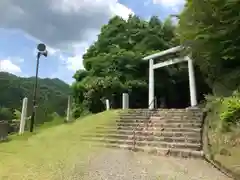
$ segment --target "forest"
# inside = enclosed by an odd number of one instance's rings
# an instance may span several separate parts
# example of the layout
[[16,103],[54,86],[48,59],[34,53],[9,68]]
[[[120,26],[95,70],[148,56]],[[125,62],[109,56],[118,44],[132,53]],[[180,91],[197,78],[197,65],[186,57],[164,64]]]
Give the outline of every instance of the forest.
[[[72,86],[74,97],[74,116],[78,117],[86,113],[96,113],[102,111],[105,107],[104,103],[106,98],[110,99],[111,108],[121,108],[121,95],[124,91],[129,93],[131,108],[147,108],[148,104],[148,62],[141,60],[145,56],[155,52],[159,52],[178,45],[185,44],[194,61],[198,101],[201,104],[206,102],[209,95],[220,97],[224,97],[239,94],[237,90],[240,86],[240,65],[239,56],[240,40],[237,34],[240,29],[240,17],[238,12],[239,2],[235,1],[211,1],[187,1],[183,11],[177,17],[179,22],[175,24],[170,17],[163,21],[155,16],[151,17],[149,21],[130,15],[126,21],[120,17],[116,16],[109,20],[108,24],[103,26],[97,40],[91,45],[83,57],[84,70],[79,70],[74,74],[75,81]],[[179,64],[159,69],[155,71],[155,93],[159,106],[163,101],[166,108],[184,108],[189,106],[189,88],[187,63],[181,63]],[[239,112],[239,103],[235,101],[234,110]],[[164,61],[160,59],[157,61]]]
[[[170,19],[166,19],[163,23],[159,18],[154,16],[148,21],[143,20],[136,16],[132,16],[126,21],[117,16],[110,20],[108,24],[102,27],[98,39],[88,50],[84,57],[84,64],[85,70],[80,70],[75,73],[74,77],[76,81],[73,86],[75,101],[75,113],[76,117],[88,110],[93,113],[101,111],[105,108],[104,101],[105,97],[109,99],[113,108],[121,108],[121,95],[124,91],[129,93],[131,108],[148,108],[148,62],[142,60],[143,57],[149,54],[170,48],[179,44],[179,40],[176,36],[176,28]],[[158,100],[158,104],[164,101],[167,107],[172,107],[179,108],[189,106],[188,72],[186,63],[176,65],[155,71],[155,88],[156,96]],[[200,88],[198,92],[199,101],[203,99],[203,94],[210,92],[210,89],[204,80],[199,68],[197,67],[196,73],[197,85]]]
[[[32,111],[32,101],[33,89],[35,81],[34,77],[27,78],[19,77],[9,73],[5,72],[0,72],[0,100],[1,104],[0,105],[0,120],[10,120],[19,118],[19,114],[21,111],[23,98],[26,97],[28,98],[28,116],[30,116]],[[41,124],[48,121],[48,116],[54,113],[60,116],[64,116],[67,108],[67,99],[71,92],[69,85],[59,79],[48,79],[50,78],[43,79],[39,78],[38,82],[37,97],[37,103],[38,107],[37,112],[38,112],[36,122],[37,124]]]

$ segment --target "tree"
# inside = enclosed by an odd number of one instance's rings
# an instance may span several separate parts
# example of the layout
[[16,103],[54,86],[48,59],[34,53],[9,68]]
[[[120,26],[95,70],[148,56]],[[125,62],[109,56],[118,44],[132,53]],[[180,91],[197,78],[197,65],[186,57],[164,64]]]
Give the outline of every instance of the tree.
[[[135,108],[146,108],[148,104],[148,62],[142,60],[143,57],[154,52],[164,50],[176,45],[175,28],[169,19],[163,22],[156,17],[152,17],[149,21],[145,21],[136,16],[129,16],[128,20],[124,20],[117,16],[109,20],[108,24],[103,26],[96,42],[91,45],[83,57],[83,62],[85,70],[78,70],[74,76],[76,80],[72,87],[74,93],[75,113],[76,117],[80,116],[81,112],[89,111],[95,113],[104,110],[104,101],[107,97],[113,106],[117,108],[121,107],[121,94],[128,91],[130,98],[130,107]],[[177,88],[184,86],[180,92],[181,97],[189,97],[188,86],[188,78],[186,65],[179,65],[172,67],[157,70],[155,74],[157,78],[156,85],[156,97],[165,97],[168,106],[175,107],[186,105],[188,98],[177,99],[175,94]]]
[[[54,79],[44,78],[46,79],[40,79],[39,77],[39,81],[37,95],[38,108],[37,117],[36,123],[42,123],[47,121],[49,115],[55,112],[62,116],[65,116],[65,111],[67,107],[67,102],[68,96],[71,92],[70,86],[64,82],[56,78]],[[28,116],[31,115],[32,109],[32,97],[35,80],[33,77],[27,78],[18,77],[12,74],[5,72],[0,72],[0,105],[7,108],[11,110],[11,114],[14,115],[14,110],[21,111],[22,105],[22,101],[24,97],[28,97],[28,113],[27,111]]]
[[[181,42],[191,41],[190,47],[193,56],[202,73],[203,73],[208,83],[213,89],[216,94],[223,94],[230,93],[235,89],[240,86],[240,60],[239,62],[240,54],[240,40],[239,36],[240,26],[240,20],[239,11],[240,5],[239,1],[233,0],[208,0],[198,1],[188,0],[180,17],[178,32],[180,37]],[[221,89],[221,92],[218,90]]]
[[1,107],[0,108],[0,120],[10,121],[11,120],[14,118],[14,115],[9,108]]

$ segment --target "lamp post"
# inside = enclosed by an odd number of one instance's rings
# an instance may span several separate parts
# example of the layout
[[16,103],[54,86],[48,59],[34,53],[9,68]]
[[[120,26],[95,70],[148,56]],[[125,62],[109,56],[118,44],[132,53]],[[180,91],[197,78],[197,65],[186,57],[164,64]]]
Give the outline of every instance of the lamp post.
[[36,94],[38,82],[38,78],[39,62],[40,56],[42,55],[46,57],[47,57],[47,54],[46,45],[41,43],[37,46],[38,51],[37,56],[37,61],[36,70],[35,81],[33,93],[33,105],[31,118],[30,123],[30,132],[33,132],[34,126],[34,122],[36,114],[36,106],[37,108],[36,99]]

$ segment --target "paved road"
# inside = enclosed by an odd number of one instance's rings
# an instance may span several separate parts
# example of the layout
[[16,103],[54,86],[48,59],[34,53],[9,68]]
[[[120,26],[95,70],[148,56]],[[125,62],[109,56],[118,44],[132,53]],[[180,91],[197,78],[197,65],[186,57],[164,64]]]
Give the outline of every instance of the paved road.
[[150,156],[143,153],[136,153],[125,150],[106,149],[102,152],[94,156],[89,160],[88,167],[85,172],[83,179],[86,180],[230,180],[230,179],[203,160],[187,159],[176,158],[168,157]]

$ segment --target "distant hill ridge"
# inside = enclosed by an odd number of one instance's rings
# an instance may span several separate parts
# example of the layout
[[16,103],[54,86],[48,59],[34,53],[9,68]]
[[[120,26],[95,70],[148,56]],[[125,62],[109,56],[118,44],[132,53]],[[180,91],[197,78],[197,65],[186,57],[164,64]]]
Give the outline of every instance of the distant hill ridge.
[[[10,73],[4,72],[0,72],[0,106],[15,109],[21,110],[22,102],[23,97],[29,97],[29,112],[31,111],[32,97],[33,93],[33,89],[35,81],[35,77],[31,77],[27,78],[23,77],[19,77]],[[71,92],[70,86],[63,81],[57,78],[52,79],[48,78],[39,78],[38,82],[37,101],[40,108],[49,113],[56,112],[60,115],[64,114],[66,109],[68,96]]]

